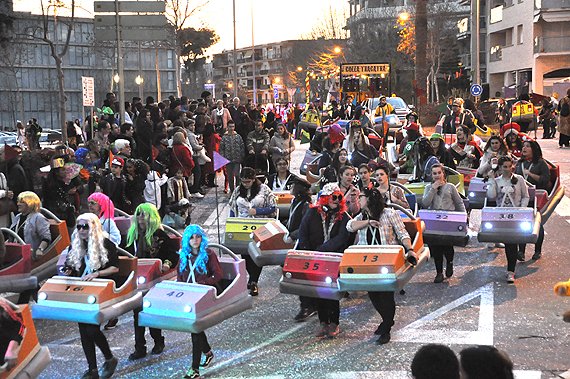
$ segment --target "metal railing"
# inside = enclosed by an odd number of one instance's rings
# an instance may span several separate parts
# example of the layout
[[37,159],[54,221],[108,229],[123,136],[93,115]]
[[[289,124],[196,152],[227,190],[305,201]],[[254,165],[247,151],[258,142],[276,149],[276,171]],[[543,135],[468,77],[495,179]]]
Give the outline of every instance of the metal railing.
[[549,37],[538,37],[535,41],[534,49],[534,53],[541,53],[564,52],[570,52],[570,35],[565,36]]

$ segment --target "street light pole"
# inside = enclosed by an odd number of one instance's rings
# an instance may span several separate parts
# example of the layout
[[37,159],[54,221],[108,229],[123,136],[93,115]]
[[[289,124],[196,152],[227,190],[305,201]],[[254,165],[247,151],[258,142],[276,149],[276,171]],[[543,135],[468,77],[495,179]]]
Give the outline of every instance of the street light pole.
[[234,97],[237,97],[237,62],[236,51],[237,47],[236,32],[236,2],[237,1],[233,0],[233,53],[233,81]]
[[119,121],[121,125],[124,120],[125,110],[125,93],[124,84],[125,80],[124,75],[124,68],[122,52],[122,46],[119,9],[119,1],[115,0],[116,22],[116,28],[117,50],[117,67],[119,78],[118,87],[119,85]]
[[480,0],[471,0],[472,18],[471,22],[472,26],[473,33],[472,40],[472,67],[473,71],[472,78],[473,82],[477,84],[481,84],[480,69],[480,4]]
[[257,96],[256,75],[256,64],[255,53],[254,32],[254,12],[253,1],[255,0],[251,0],[251,13],[252,41],[252,51],[253,51],[252,55],[253,69],[252,67],[253,85],[253,104],[257,104]]

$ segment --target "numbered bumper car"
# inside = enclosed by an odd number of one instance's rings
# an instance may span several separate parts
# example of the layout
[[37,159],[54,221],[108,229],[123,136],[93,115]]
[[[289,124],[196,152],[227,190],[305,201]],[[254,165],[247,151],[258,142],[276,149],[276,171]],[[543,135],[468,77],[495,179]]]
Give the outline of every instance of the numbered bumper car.
[[49,349],[44,346],[40,346],[30,310],[28,305],[22,305],[18,306],[6,300],[6,301],[16,313],[20,313],[22,318],[25,329],[25,333],[19,349],[17,363],[13,369],[7,370],[6,365],[0,366],[0,379],[27,378],[35,378],[39,377],[41,373],[49,364],[51,360]]
[[318,162],[322,155],[322,154],[312,150],[308,149],[306,152],[303,160],[299,170],[301,175],[306,175],[307,171],[310,169],[315,170],[314,174],[316,172],[315,168],[318,167]]
[[143,303],[143,310],[139,315],[139,326],[195,333],[199,333],[219,323],[248,309],[252,308],[253,304],[252,297],[248,294],[247,285],[247,276],[244,260],[240,258],[225,246],[210,243],[209,248],[217,248],[228,254],[230,258],[222,256],[219,260],[223,272],[222,291],[218,296],[213,286],[191,283],[168,281],[164,281],[158,284],[145,295]]
[[468,188],[472,179],[476,177],[477,173],[477,169],[464,167],[458,167],[457,166],[456,171],[463,175],[464,184],[465,185],[463,186]]
[[268,223],[278,221],[273,218],[250,218],[228,217],[226,221],[223,246],[225,246],[237,254],[249,254],[248,250],[248,246],[252,239],[251,233]]
[[137,260],[134,258],[119,256],[119,270],[117,277],[126,280],[118,289],[114,281],[109,279],[94,279],[90,281],[83,281],[77,278],[62,276],[57,276],[50,279],[42,286],[38,294],[38,302],[32,309],[33,318],[78,322],[98,325],[142,306],[142,293],[138,292],[136,280]]
[[249,255],[257,266],[283,265],[288,251],[294,248],[295,242],[286,242],[285,239],[288,235],[288,231],[284,225],[278,221],[272,221],[260,227],[252,233],[252,237],[253,241],[250,242],[248,247]]
[[473,177],[470,181],[467,192],[467,195],[470,209],[481,209],[484,207],[485,201],[487,197],[487,192],[488,184],[483,178],[477,177]]
[[429,258],[429,248],[424,246],[423,235],[425,226],[421,219],[415,217],[406,210],[397,205],[389,205],[392,207],[406,213],[408,218],[403,220],[405,226],[412,241],[412,247],[417,257],[417,263],[414,267],[406,261],[403,247],[399,245],[354,245],[345,250],[339,268],[341,273],[338,282],[340,291],[396,291],[402,289],[411,279],[415,273],[423,267]]
[[0,293],[5,292],[13,292],[18,293],[37,288],[37,277],[31,275],[32,260],[31,255],[31,246],[23,241],[16,233],[11,230],[6,228],[2,228],[1,232],[14,238],[15,242],[5,242],[6,253],[4,265],[0,269]]
[[438,210],[419,210],[419,217],[425,224],[425,230],[423,233],[424,242],[429,245],[443,245],[466,246],[469,240],[468,231],[468,221],[467,212],[461,212]]
[[342,257],[342,253],[320,252],[300,250],[291,250],[287,254],[283,268],[283,275],[280,281],[279,288],[281,293],[324,299],[339,300],[344,296],[344,292],[339,290],[337,281],[339,274],[339,267]]
[[535,208],[525,207],[484,207],[482,210],[481,223],[481,228],[478,234],[478,238],[479,242],[488,242],[512,244],[535,243],[538,237],[541,221],[541,214]]

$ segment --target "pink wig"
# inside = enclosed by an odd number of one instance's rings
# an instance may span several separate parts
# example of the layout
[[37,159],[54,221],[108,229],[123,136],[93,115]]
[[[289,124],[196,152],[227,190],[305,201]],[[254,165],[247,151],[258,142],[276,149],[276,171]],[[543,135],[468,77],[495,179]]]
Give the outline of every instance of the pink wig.
[[114,216],[115,210],[114,205],[111,199],[106,195],[100,192],[95,192],[88,197],[88,201],[94,201],[98,203],[101,207],[101,211],[98,216],[106,219],[110,219],[114,220]]

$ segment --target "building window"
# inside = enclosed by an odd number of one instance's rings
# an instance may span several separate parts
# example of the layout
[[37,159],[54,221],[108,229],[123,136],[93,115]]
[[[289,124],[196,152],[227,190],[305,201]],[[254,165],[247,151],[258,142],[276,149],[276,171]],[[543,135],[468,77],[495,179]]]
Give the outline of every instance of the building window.
[[174,68],[174,54],[173,50],[167,50],[167,68],[171,69]]
[[524,40],[523,39],[523,25],[521,24],[517,26],[517,43],[519,44],[523,44]]

